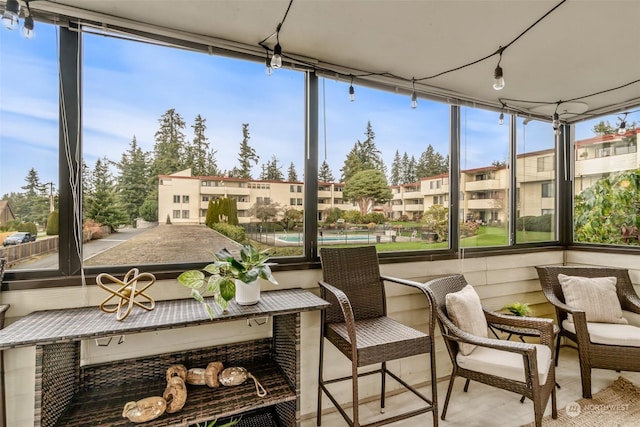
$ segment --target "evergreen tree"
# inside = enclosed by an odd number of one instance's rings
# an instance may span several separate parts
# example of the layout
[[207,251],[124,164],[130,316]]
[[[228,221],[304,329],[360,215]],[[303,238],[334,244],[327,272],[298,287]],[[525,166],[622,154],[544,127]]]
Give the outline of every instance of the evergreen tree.
[[440,153],[436,152],[430,143],[426,150],[423,152],[418,160],[416,168],[416,175],[417,179],[439,175],[448,171],[448,156],[446,160]]
[[264,164],[260,178],[260,179],[264,180],[277,181],[284,181],[284,176],[281,170],[282,166],[278,166],[278,161],[274,154],[271,160]]
[[324,160],[320,167],[319,171],[318,178],[320,182],[334,182],[335,179],[326,160]]
[[116,228],[127,221],[127,215],[120,205],[116,191],[114,182],[108,168],[109,162],[107,158],[97,160],[92,175],[93,187],[93,192],[89,195],[89,199],[87,203],[88,209],[85,216],[103,225],[108,225],[113,232]]
[[291,162],[288,171],[288,175],[287,180],[290,182],[297,182],[298,180],[297,171],[296,173],[295,167],[293,162]]
[[375,145],[375,134],[372,129],[371,123],[368,122],[365,134],[367,138],[363,141],[358,140],[345,160],[344,166],[341,170],[342,174],[341,181],[345,182],[356,173],[363,170],[374,169],[386,175],[386,168],[380,152]]
[[403,173],[401,160],[398,149],[396,150],[393,161],[391,166],[390,177],[390,185],[399,185],[403,176]]
[[180,115],[174,109],[170,109],[159,119],[160,127],[155,136],[155,143],[153,151],[153,160],[151,168],[151,180],[156,187],[158,175],[172,174],[186,168],[184,158],[186,152],[184,131],[186,124]]
[[122,207],[126,213],[130,224],[133,224],[135,219],[139,216],[140,209],[148,194],[154,190],[149,186],[150,176],[148,162],[148,153],[146,153],[137,145],[137,141],[134,135],[128,150],[123,153],[120,162],[116,164],[120,172],[118,179],[117,190],[120,196]]
[[249,144],[250,135],[249,132],[249,124],[245,122],[242,126],[243,139],[241,143],[238,158],[240,168],[234,168],[233,175],[235,177],[251,179],[251,175],[252,161],[254,165],[258,163],[259,157],[256,152]]
[[215,176],[220,175],[215,158],[215,151],[209,149],[208,139],[205,134],[206,128],[206,120],[198,114],[195,119],[194,125],[192,126],[194,134],[193,142],[187,146],[186,155],[186,166],[191,167],[193,176]]
[[49,199],[46,190],[46,186],[42,183],[36,170],[32,167],[28,172],[25,178],[26,184],[20,188],[24,191],[23,203],[17,205],[13,205],[15,215],[23,221],[44,224],[48,218],[49,212]]

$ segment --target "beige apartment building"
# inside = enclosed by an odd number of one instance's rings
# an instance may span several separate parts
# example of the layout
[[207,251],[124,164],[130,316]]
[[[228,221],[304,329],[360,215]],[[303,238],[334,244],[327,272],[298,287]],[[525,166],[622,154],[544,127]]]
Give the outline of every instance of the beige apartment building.
[[[640,129],[634,129],[622,135],[616,133],[575,141],[575,194],[579,193],[607,174],[627,170],[635,170],[640,168],[640,158],[637,152],[637,139]],[[508,201],[509,173],[506,166],[489,166],[461,171],[460,184],[460,218],[488,223],[503,223],[508,217]],[[517,216],[537,216],[554,213],[556,201],[555,196],[555,153],[552,149],[518,154],[516,158],[516,202]],[[447,173],[438,176],[423,178],[419,182],[391,187],[393,195],[391,202],[391,217],[396,220],[405,217],[410,219],[415,218],[434,205],[446,205],[449,197],[449,178]]]
[[[238,218],[240,223],[248,223],[258,219],[250,216],[250,209],[256,204],[277,204],[283,212],[289,209],[303,210],[303,194],[304,186],[303,182],[267,181],[239,178],[200,176],[191,176],[191,170],[187,169],[170,175],[159,175],[158,198],[158,218],[162,223],[168,216],[172,223],[181,223],[185,224],[204,223],[209,201],[224,198],[234,198],[237,202]],[[323,220],[324,213],[327,209],[338,208],[342,210],[354,210],[358,209],[356,205],[345,201],[342,195],[345,184],[337,183],[319,183],[318,192],[318,203],[319,221]]]
[[[237,199],[239,223],[247,223],[258,220],[250,215],[250,208],[257,203],[277,203],[283,212],[291,208],[303,210],[303,198],[304,182],[266,181],[224,177],[192,177],[190,168],[176,173],[159,177],[158,205],[160,222],[169,217],[172,223],[204,223],[209,200],[229,197]],[[575,141],[575,192],[579,193],[604,175],[612,172],[640,169],[640,158],[637,152],[637,140],[629,137],[640,133],[639,128],[624,135],[612,134]],[[509,172],[507,166],[489,166],[462,171],[460,181],[460,218],[491,224],[503,224],[508,218]],[[555,153],[553,149],[518,154],[516,158],[516,202],[517,216],[537,216],[555,213]],[[391,186],[393,198],[383,210],[390,219],[418,218],[433,205],[447,205],[449,200],[449,177],[447,173],[436,176],[424,178],[415,183]],[[344,183],[319,183],[318,194],[318,220],[322,221],[326,210],[336,208],[346,211],[359,209],[355,204],[345,201],[342,195],[344,188]]]

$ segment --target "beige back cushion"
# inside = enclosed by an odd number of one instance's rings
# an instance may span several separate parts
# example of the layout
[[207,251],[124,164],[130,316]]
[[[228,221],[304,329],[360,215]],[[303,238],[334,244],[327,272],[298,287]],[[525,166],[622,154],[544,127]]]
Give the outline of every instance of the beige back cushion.
[[[479,296],[471,285],[466,285],[463,289],[457,292],[447,294],[445,301],[446,306],[449,316],[454,324],[462,330],[470,334],[485,338],[488,338],[487,325]],[[476,347],[476,345],[467,343],[459,343],[461,355],[469,355]]]
[[[616,285],[617,281],[616,277],[592,277],[568,276],[563,274],[559,274],[558,279],[561,285],[566,304],[572,307],[584,310],[587,322],[606,323],[628,324],[627,320],[622,316],[622,309],[616,293]],[[570,314],[567,320],[573,323],[573,319]]]

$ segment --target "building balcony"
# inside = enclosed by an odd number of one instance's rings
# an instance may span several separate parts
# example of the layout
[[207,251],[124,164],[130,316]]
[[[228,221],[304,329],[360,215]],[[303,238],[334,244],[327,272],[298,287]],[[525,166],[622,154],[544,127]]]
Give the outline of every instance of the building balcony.
[[420,212],[424,211],[424,204],[406,204],[404,207],[407,212]]
[[504,205],[504,201],[500,199],[479,199],[477,200],[468,200],[466,203],[466,207],[469,209],[479,210],[480,209],[500,209]]
[[464,191],[473,191],[496,190],[502,190],[506,189],[506,183],[504,183],[500,180],[494,179],[488,180],[474,181],[464,182]]

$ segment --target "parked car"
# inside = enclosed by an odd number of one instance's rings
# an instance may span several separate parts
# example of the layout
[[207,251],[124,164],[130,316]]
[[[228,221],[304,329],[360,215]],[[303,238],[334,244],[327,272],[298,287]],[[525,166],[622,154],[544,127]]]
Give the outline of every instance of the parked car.
[[28,232],[17,232],[6,238],[3,242],[3,246],[16,245],[21,243],[25,243],[36,240],[36,236]]

